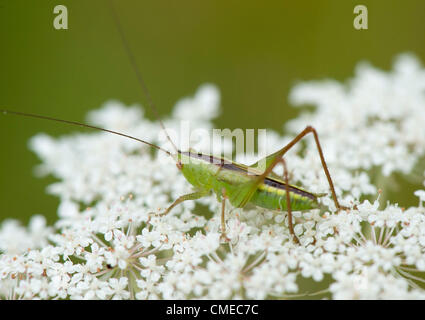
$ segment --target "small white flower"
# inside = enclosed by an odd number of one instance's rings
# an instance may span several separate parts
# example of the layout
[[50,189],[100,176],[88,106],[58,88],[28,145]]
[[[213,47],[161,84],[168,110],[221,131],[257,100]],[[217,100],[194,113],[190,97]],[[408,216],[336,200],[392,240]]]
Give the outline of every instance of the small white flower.
[[141,243],[144,248],[148,248],[152,246],[155,247],[159,247],[164,239],[165,241],[165,236],[160,233],[157,231],[149,231],[148,228],[144,228],[141,235],[137,236],[136,239]]
[[122,277],[118,279],[114,278],[109,279],[109,284],[111,288],[112,292],[112,299],[114,300],[118,300],[127,299],[130,297],[130,293],[127,291],[128,279],[129,278],[123,277]]

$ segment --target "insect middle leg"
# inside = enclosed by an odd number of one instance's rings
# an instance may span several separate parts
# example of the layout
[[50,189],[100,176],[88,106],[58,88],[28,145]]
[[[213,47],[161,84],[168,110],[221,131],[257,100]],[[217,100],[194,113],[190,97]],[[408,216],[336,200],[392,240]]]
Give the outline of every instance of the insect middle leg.
[[291,199],[290,197],[288,172],[286,164],[284,158],[280,158],[279,162],[281,162],[283,166],[284,171],[284,175],[286,199],[287,207],[288,225],[290,233],[292,236],[295,243],[299,244],[299,241],[294,231],[293,227],[292,216]]
[[222,201],[221,216],[221,229],[222,235],[225,235],[226,232],[225,227],[226,229],[225,222],[225,203],[227,198],[225,194],[225,190],[223,187],[222,192],[222,198],[221,203]]
[[225,208],[226,200],[229,198],[226,196],[226,192],[224,188],[223,187],[221,194],[222,192],[221,199],[222,204],[221,211],[221,239],[227,242],[228,240],[229,242],[229,238],[227,238],[226,233],[225,213]]
[[174,207],[183,202],[189,200],[195,200],[203,197],[207,195],[207,193],[201,191],[197,191],[192,193],[184,195],[183,195],[176,199],[165,211],[158,214],[158,215],[162,216],[168,214]]

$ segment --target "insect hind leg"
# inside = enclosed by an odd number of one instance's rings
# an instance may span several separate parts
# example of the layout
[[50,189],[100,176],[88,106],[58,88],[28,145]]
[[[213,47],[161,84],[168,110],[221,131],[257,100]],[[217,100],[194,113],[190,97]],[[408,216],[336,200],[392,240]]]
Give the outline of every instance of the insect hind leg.
[[344,209],[339,203],[335,190],[334,185],[325,160],[318,136],[317,132],[314,127],[308,126],[299,134],[300,138],[301,139],[309,133],[312,133],[314,137],[316,145],[324,172],[328,181],[329,187],[330,187],[333,200],[338,211],[342,209]]
[[338,211],[346,208],[340,205],[336,195],[335,188],[326,163],[320,143],[318,135],[316,130],[311,126],[307,126],[304,130],[299,133],[296,137],[285,146],[276,153],[274,159],[264,172],[258,179],[258,183],[264,181],[265,177],[268,176],[273,169],[281,160],[284,155],[288,151],[303,138],[308,134],[311,133],[313,134],[318,152],[320,157],[321,163],[329,185],[331,192],[333,200]]

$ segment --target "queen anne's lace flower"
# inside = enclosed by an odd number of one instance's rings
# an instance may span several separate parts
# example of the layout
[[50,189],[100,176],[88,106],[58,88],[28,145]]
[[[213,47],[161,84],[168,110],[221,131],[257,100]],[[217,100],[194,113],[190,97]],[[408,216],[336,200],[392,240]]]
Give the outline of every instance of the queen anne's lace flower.
[[[424,299],[425,245],[425,190],[417,190],[418,206],[405,209],[391,203],[382,206],[385,189],[378,195],[376,183],[395,171],[407,174],[414,173],[425,153],[425,70],[412,55],[398,57],[392,72],[383,72],[365,64],[360,64],[353,79],[345,84],[329,81],[300,83],[291,93],[290,100],[296,105],[311,104],[317,107],[314,112],[305,113],[287,125],[291,135],[283,137],[275,132],[268,131],[268,152],[279,149],[308,124],[316,126],[341,204],[351,209],[337,213],[330,195],[321,199],[324,208],[294,213],[295,230],[301,244],[295,244],[289,235],[286,215],[257,208],[244,210],[227,207],[227,242],[223,244],[220,232],[220,204],[213,196],[194,201],[184,202],[164,217],[156,214],[179,196],[191,192],[191,187],[166,155],[152,152],[144,144],[103,133],[77,134],[56,139],[43,135],[36,136],[30,144],[42,161],[38,172],[56,176],[59,181],[49,187],[49,192],[61,198],[57,223],[49,228],[42,217],[35,215],[26,229],[14,220],[5,220],[0,228],[0,297],[12,299],[170,299],[204,298],[217,299],[244,298],[255,299],[317,296],[338,299]],[[108,102],[104,107],[89,114],[88,119],[93,124],[137,136],[172,150],[170,145],[161,138],[159,122],[144,119],[141,107],[124,107],[120,102]],[[195,127],[213,128],[211,120],[219,114],[219,92],[213,85],[205,85],[200,88],[193,98],[186,98],[177,103],[172,118],[165,120],[166,127],[178,128],[180,121],[189,119]],[[306,139],[306,149],[300,156],[301,144],[285,156],[292,181],[313,192],[328,193],[328,186],[312,139]],[[324,289],[313,293],[305,288],[307,282],[319,282]]]

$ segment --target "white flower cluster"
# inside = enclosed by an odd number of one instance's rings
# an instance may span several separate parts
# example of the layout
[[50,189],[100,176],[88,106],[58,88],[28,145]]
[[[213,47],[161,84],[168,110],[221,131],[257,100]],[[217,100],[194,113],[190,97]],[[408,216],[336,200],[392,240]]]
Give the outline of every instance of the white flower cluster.
[[[191,192],[191,187],[168,157],[134,141],[101,132],[82,133],[56,139],[40,133],[30,144],[42,161],[39,172],[54,175],[60,181],[50,186],[49,192],[61,198],[56,225],[48,227],[42,217],[35,216],[27,229],[12,219],[5,221],[0,228],[0,297],[10,299],[264,299],[317,296],[338,299],[425,299],[425,206],[425,189],[414,193],[419,199],[418,206],[405,209],[389,203],[381,209],[376,188],[368,174],[370,169],[377,168],[386,176],[395,171],[410,173],[425,153],[425,71],[413,56],[403,55],[397,59],[393,72],[383,72],[364,64],[360,65],[353,80],[346,85],[331,81],[299,84],[292,92],[291,101],[297,104],[313,104],[318,108],[313,112],[304,114],[289,123],[290,137],[268,131],[268,144],[271,152],[280,148],[309,123],[317,129],[341,203],[351,209],[337,213],[330,197],[322,198],[323,208],[294,213],[295,231],[301,243],[296,245],[289,236],[286,214],[259,209],[235,209],[227,205],[226,220],[228,242],[222,242],[220,235],[220,205],[214,196],[182,203],[165,216],[156,215],[179,196]],[[144,118],[139,107],[128,108],[117,102],[110,102],[88,116],[90,123],[159,143],[160,123]],[[300,146],[286,155],[291,181],[313,192],[329,192],[313,140],[310,136],[303,153]],[[186,119],[212,127],[211,120],[219,114],[219,94],[215,87],[206,85],[201,87],[193,98],[186,98],[178,103],[171,119],[166,120],[166,127],[178,127],[179,120]],[[308,282],[319,282],[324,289],[313,293],[305,288]],[[378,201],[363,200],[366,195]]]
[[295,87],[290,96],[290,101],[295,105],[311,104],[317,107],[316,112],[312,113],[306,113],[289,123],[288,127],[295,132],[310,124],[318,130],[322,142],[326,147],[327,159],[336,160],[345,168],[358,169],[369,169],[373,166],[381,166],[383,175],[388,175],[396,170],[406,173],[410,173],[417,159],[425,154],[425,128],[423,124],[425,117],[425,73],[418,60],[413,55],[405,54],[396,58],[393,72],[386,72],[372,67],[366,63],[361,63],[356,67],[355,77],[345,84],[334,81],[306,82]]

